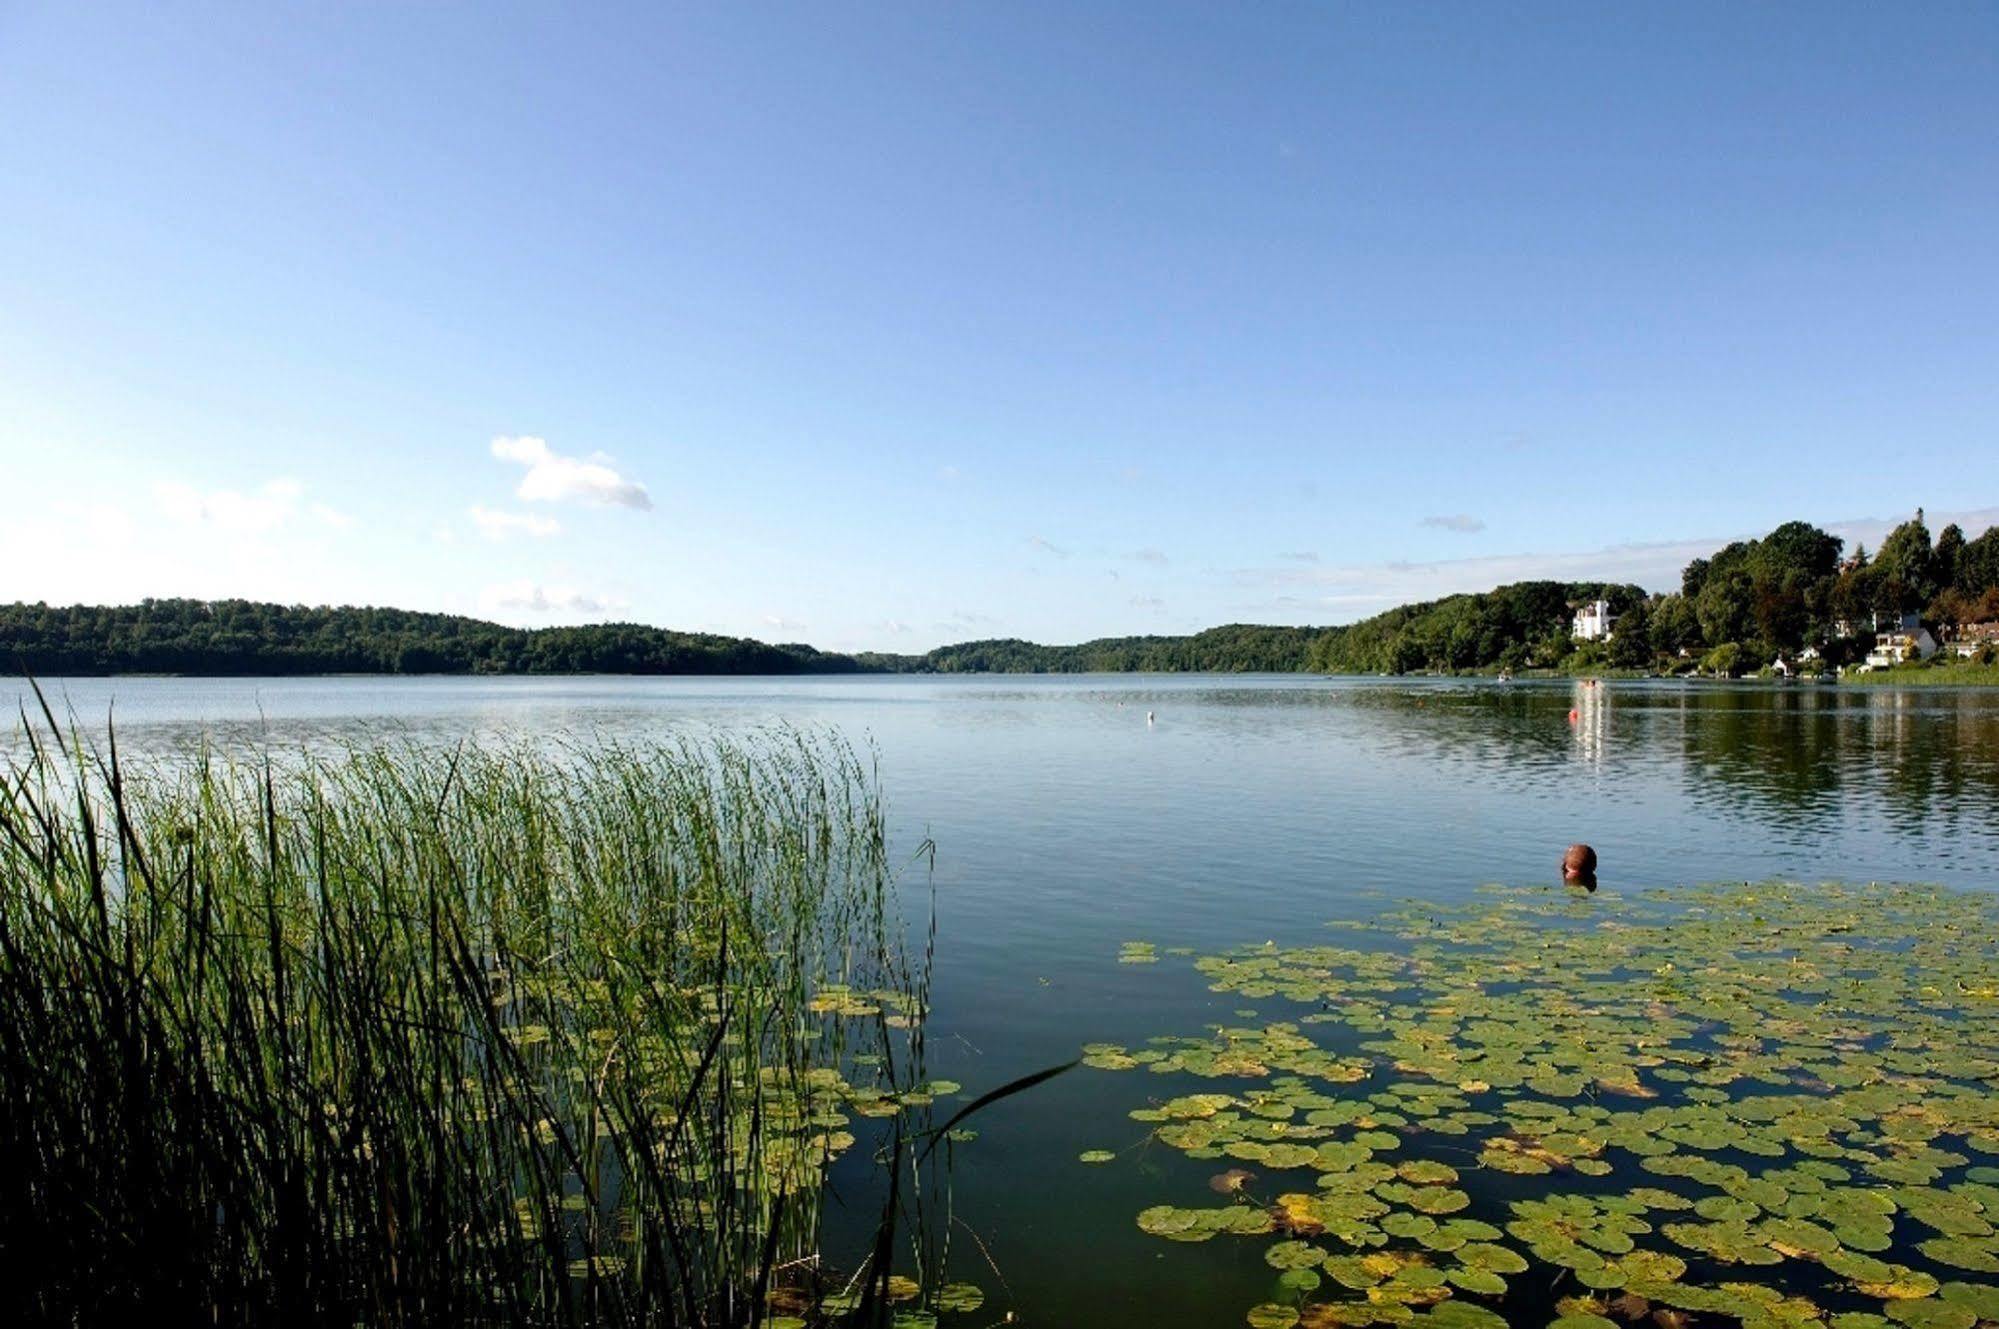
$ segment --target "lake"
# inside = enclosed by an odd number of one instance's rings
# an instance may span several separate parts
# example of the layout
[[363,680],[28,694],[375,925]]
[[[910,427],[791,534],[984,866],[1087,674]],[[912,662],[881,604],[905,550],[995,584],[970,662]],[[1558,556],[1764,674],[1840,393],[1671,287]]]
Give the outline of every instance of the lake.
[[[1916,881],[1983,890],[1999,883],[1999,693],[1640,682],[1570,683],[1233,676],[899,677],[790,679],[91,679],[45,685],[87,730],[114,714],[124,752],[176,750],[205,736],[224,746],[321,744],[398,733],[423,742],[600,732],[626,737],[749,732],[777,725],[834,729],[874,749],[902,851],[935,841],[935,872],[911,862],[904,899],[919,922],[934,903],[937,937],[930,1071],[977,1092],[1101,1042],[1137,1046],[1157,1034],[1195,1034],[1260,1002],[1216,992],[1179,957],[1120,965],[1125,942],[1212,952],[1246,944],[1315,945],[1328,922],[1405,901],[1465,902],[1484,884],[1553,885],[1564,846],[1585,839],[1600,853],[1601,901],[1671,885],[1769,880]],[[963,1223],[952,1272],[982,1284],[994,1315],[1009,1308],[1029,1323],[1236,1324],[1271,1284],[1257,1241],[1169,1245],[1138,1231],[1131,1217],[1212,1172],[1154,1144],[1128,1110],[1187,1090],[1083,1069],[983,1114],[977,1140],[955,1152],[955,1211]],[[1118,1150],[1116,1165],[1081,1167],[1078,1152]]]

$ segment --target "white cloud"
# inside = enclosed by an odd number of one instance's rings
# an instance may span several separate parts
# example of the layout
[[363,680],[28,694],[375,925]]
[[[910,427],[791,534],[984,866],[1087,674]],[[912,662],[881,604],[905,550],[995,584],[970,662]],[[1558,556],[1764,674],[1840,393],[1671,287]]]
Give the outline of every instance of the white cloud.
[[804,622],[775,614],[765,614],[763,618],[764,623],[775,630],[788,632],[802,630],[808,626]]
[[1149,547],[1132,552],[1128,557],[1133,560],[1156,566],[1165,566],[1169,561],[1168,556],[1161,550]]
[[962,609],[954,609],[948,616],[934,624],[938,629],[947,632],[958,632],[996,627],[1002,621],[993,615]]
[[538,584],[530,579],[488,586],[480,595],[481,608],[488,613],[506,611],[536,615],[591,616],[601,615],[624,607],[624,602],[616,598],[586,592],[570,586]]
[[[1873,552],[1895,527],[1912,517],[1911,513],[1906,516],[1889,519],[1867,518],[1828,523],[1822,528],[1846,541],[1846,552],[1851,553],[1857,544],[1863,544]],[[1933,541],[1946,525],[1958,524],[1967,539],[1974,539],[1990,526],[1999,525],[1999,507],[1950,512],[1925,512],[1925,523]]]
[[1046,553],[1059,558],[1068,558],[1069,550],[1055,544],[1039,535],[1032,535],[1027,538],[1028,545],[1039,552]]
[[57,500],[24,515],[7,514],[0,521],[0,602],[104,603],[133,598],[142,572],[160,560],[140,558],[139,526],[127,509],[110,503],[77,504]]
[[[163,515],[182,525],[201,526],[232,535],[253,535],[269,533],[290,524],[300,513],[303,487],[296,479],[274,479],[249,494],[227,489],[204,491],[185,483],[163,482],[154,487],[154,496]],[[314,507],[331,513],[321,504]]]
[[534,514],[520,514],[490,509],[476,504],[469,511],[469,516],[480,533],[489,540],[499,541],[517,533],[538,539],[560,534],[561,524],[554,519]]
[[[1616,545],[1597,549],[1549,553],[1528,552],[1420,562],[1401,560],[1381,563],[1245,569],[1234,574],[1238,586],[1294,589],[1335,620],[1363,617],[1381,609],[1528,580],[1631,582],[1653,591],[1678,590],[1684,566],[1694,558],[1707,557],[1735,539],[1755,538],[1763,532],[1706,538]],[[1822,528],[1846,540],[1849,553],[1857,540],[1874,548],[1901,519],[1864,519],[1827,523]],[[1958,523],[1970,538],[1999,521],[1999,508],[1925,514],[1933,537],[1945,524]]]
[[338,511],[325,503],[312,503],[308,510],[313,517],[324,525],[337,530],[350,529],[354,524],[353,516]]
[[1372,612],[1368,607],[1430,600],[1457,593],[1488,590],[1498,585],[1528,580],[1633,582],[1654,590],[1677,587],[1681,568],[1691,558],[1709,553],[1723,542],[1701,540],[1629,545],[1560,553],[1524,553],[1418,562],[1402,560],[1380,563],[1251,570],[1237,575],[1240,584],[1293,588],[1314,593],[1313,602],[1335,611]]
[[247,490],[205,488],[180,482],[107,475],[99,487],[107,496],[85,504],[57,502],[18,512],[0,507],[0,601],[19,599],[57,603],[128,604],[148,597],[239,598],[285,602],[331,603],[393,600],[394,592],[369,584],[365,553],[342,535],[354,519],[326,504],[306,501],[304,485],[284,478]]
[[1424,527],[1443,529],[1466,534],[1474,533],[1484,530],[1486,523],[1482,520],[1468,514],[1459,514],[1425,516],[1420,523]]
[[623,476],[602,453],[585,458],[570,457],[554,452],[542,438],[526,436],[501,436],[492,440],[491,453],[497,458],[522,464],[529,467],[516,492],[523,500],[547,502],[574,500],[588,503],[648,510],[654,506],[645,485]]
[[1129,603],[1134,607],[1156,611],[1164,609],[1166,601],[1162,598],[1154,596],[1135,596],[1130,599]]

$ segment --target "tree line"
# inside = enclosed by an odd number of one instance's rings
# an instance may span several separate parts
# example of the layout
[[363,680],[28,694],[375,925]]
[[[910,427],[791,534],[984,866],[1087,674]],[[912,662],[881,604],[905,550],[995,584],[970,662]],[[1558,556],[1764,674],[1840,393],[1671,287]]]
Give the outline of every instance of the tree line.
[[250,602],[162,599],[115,607],[16,604],[0,606],[0,664],[47,676],[152,673],[192,675],[415,674],[769,674],[857,672],[880,666],[799,644],[770,645],[752,640],[621,623],[535,629],[512,628],[467,617],[376,608],[288,606]]
[[1068,673],[1085,672],[1296,672],[1307,668],[1314,642],[1341,629],[1246,625],[1216,627],[1190,636],[1142,636],[1100,639],[1074,645],[1049,646],[1016,639],[984,640],[944,646],[912,661],[910,666],[928,672]]
[[[1135,636],[1051,646],[1011,638],[958,643],[920,655],[830,653],[798,643],[781,644],[623,623],[524,629],[453,615],[373,608],[285,606],[244,601],[150,600],[128,607],[0,605],[0,665],[48,676],[153,673],[197,675],[380,674],[777,674],[887,672],[1256,672],[1389,673],[1546,669],[1703,667],[1737,673],[1815,645],[1831,664],[1860,658],[1871,644],[1874,615],[1916,612],[1946,637],[1961,624],[1999,620],[1999,526],[1970,539],[1954,524],[1932,538],[1921,513],[1894,529],[1872,555],[1806,522],[1788,522],[1757,540],[1737,541],[1685,567],[1678,590],[1656,595],[1630,584],[1535,581],[1399,607],[1353,624],[1326,628],[1232,624],[1185,636]],[[1619,617],[1608,642],[1577,642],[1571,634],[1575,607],[1598,598]]]
[[[1807,522],[1787,522],[1759,539],[1735,542],[1685,566],[1679,590],[1655,595],[1633,585],[1529,582],[1402,607],[1317,638],[1308,667],[1327,673],[1548,669],[1701,667],[1731,673],[1752,670],[1812,646],[1832,665],[1857,661],[1873,646],[1875,617],[1916,613],[1946,638],[1962,624],[1999,620],[1999,526],[1969,540],[1957,525],[1946,526],[1933,542],[1921,513],[1895,528],[1872,555],[1862,546],[1846,556],[1843,540]],[[1607,600],[1617,622],[1608,642],[1580,642],[1572,635],[1574,608],[1597,598]]]

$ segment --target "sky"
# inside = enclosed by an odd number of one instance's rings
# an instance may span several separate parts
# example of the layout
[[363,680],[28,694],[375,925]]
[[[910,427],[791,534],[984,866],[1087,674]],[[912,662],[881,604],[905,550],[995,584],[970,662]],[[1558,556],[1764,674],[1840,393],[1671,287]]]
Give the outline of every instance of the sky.
[[1342,623],[1394,604],[1538,575],[1673,586],[1687,557],[1798,517],[1868,540],[1917,507],[1979,527],[1999,518],[1999,4],[1835,4],[541,4],[0,4],[0,600],[113,603],[160,595],[399,605],[533,624],[626,620],[850,649],[910,650],[991,635],[1060,641],[1241,622]]

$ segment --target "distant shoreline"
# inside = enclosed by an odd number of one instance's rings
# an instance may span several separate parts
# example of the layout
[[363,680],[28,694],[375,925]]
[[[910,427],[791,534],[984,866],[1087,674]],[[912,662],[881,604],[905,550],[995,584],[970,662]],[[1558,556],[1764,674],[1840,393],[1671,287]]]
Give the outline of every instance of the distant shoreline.
[[[843,679],[1163,678],[1260,678],[1360,682],[1484,682],[1500,685],[1495,671],[1378,673],[1258,669],[1110,669],[1026,670],[845,669],[820,671],[746,672],[429,672],[360,671],[189,673],[146,671],[15,674],[43,685],[75,681],[130,680],[241,682],[354,680],[359,681],[630,680],[657,679],[773,681]],[[1620,683],[1643,682],[1806,690],[1845,687],[1942,689],[1999,687],[1999,666],[1948,665],[1844,674],[1838,678],[1794,680],[1753,675],[1724,679],[1696,673],[1664,674],[1622,670],[1594,670],[1572,674],[1541,670],[1516,672],[1509,682],[1542,685],[1591,680]]]
[[[0,604],[0,668],[50,677],[252,677],[753,676],[1123,674],[1292,674],[1357,677],[1642,677],[1696,670],[1706,677],[1756,677],[1787,671],[1811,647],[1812,671],[1871,659],[1884,612],[1903,634],[1891,655],[1934,649],[1957,626],[1999,621],[1999,525],[1970,540],[1954,525],[1933,542],[1919,512],[1890,533],[1873,558],[1806,522],[1786,522],[1758,540],[1739,541],[1686,565],[1680,590],[1657,594],[1635,584],[1533,580],[1398,606],[1353,623],[1316,626],[1231,623],[1188,634],[1105,637],[1060,646],[1000,637],[946,644],[919,654],[873,651],[844,652],[628,622],[525,628],[457,615],[374,607],[284,605],[240,600],[155,599],[124,606]],[[1952,665],[1895,671],[1910,686],[1992,685],[1999,671]]]

